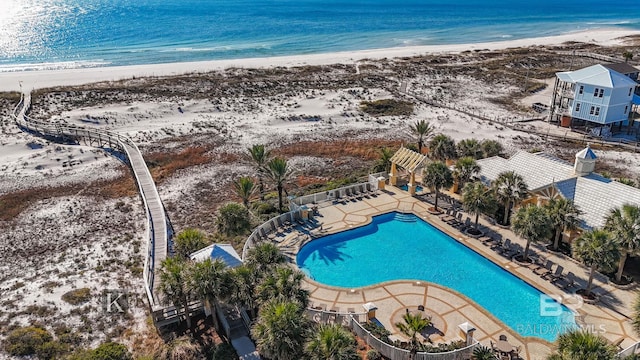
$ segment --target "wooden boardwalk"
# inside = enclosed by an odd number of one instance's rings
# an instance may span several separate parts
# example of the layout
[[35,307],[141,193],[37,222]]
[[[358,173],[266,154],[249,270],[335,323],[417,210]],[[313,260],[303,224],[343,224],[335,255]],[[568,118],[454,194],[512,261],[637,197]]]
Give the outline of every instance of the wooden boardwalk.
[[141,153],[135,143],[127,137],[114,132],[46,122],[31,119],[25,114],[29,111],[31,104],[31,95],[27,92],[15,109],[13,115],[18,126],[22,129],[37,135],[60,141],[71,141],[75,143],[83,142],[88,145],[100,147],[107,147],[118,150],[125,154],[137,183],[140,195],[145,208],[147,219],[148,250],[145,259],[143,275],[150,308],[154,315],[154,322],[171,323],[173,319],[177,320],[177,314],[171,312],[167,315],[167,307],[163,306],[158,296],[160,279],[158,275],[162,261],[167,258],[171,233],[171,226],[163,206],[153,179]]

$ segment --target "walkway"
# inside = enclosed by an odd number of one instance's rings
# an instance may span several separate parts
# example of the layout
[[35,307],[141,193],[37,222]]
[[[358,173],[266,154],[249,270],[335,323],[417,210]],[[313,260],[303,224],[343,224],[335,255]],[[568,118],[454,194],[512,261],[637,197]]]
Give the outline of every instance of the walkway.
[[[312,304],[327,309],[339,308],[342,312],[350,308],[362,312],[362,305],[373,301],[378,307],[376,317],[396,338],[405,338],[395,326],[395,319],[408,308],[413,311],[419,305],[425,306],[425,311],[437,318],[436,325],[444,335],[430,335],[434,342],[448,342],[459,339],[457,326],[467,320],[477,328],[475,338],[488,346],[490,341],[497,342],[499,335],[506,334],[512,344],[522,346],[521,356],[530,359],[546,357],[552,349],[552,344],[538,338],[524,338],[485,310],[461,294],[436,284],[410,281],[396,281],[363,288],[351,289],[334,288],[317,283],[307,278],[304,286],[310,291]],[[429,214],[426,210],[430,205],[412,197],[408,193],[393,187],[389,187],[377,197],[320,208],[318,219],[328,233],[336,232],[366,224],[372,216],[394,210],[413,212],[452,237],[547,294],[556,296],[571,295],[559,290],[549,282],[536,275],[529,269],[499,255],[488,247],[449,226],[436,216]],[[606,283],[606,279],[599,276],[594,280],[597,290],[608,294],[597,306],[585,304],[579,309],[580,321],[586,326],[595,330],[604,329],[603,335],[613,343],[623,338],[622,347],[630,346],[637,341],[628,318],[620,313],[628,310],[635,296],[633,291],[619,290]],[[582,282],[587,282],[587,270],[581,265],[569,259],[552,254],[544,254],[551,260],[564,266],[565,271],[573,271]],[[486,226],[517,243],[524,245],[524,240],[518,238],[510,230],[500,228],[481,221]],[[543,247],[532,246],[533,250],[542,253]],[[287,237],[298,236],[294,232]],[[284,239],[283,244],[291,243]],[[291,255],[295,260],[295,251]]]
[[134,142],[127,137],[108,131],[96,130],[83,127],[64,125],[33,120],[26,115],[31,105],[31,93],[23,94],[23,99],[14,111],[14,118],[19,127],[44,137],[53,137],[59,140],[72,140],[78,143],[82,141],[87,144],[99,147],[108,147],[122,151],[126,155],[139,188],[140,195],[144,204],[148,221],[147,225],[148,243],[148,250],[145,260],[144,276],[146,292],[151,309],[162,313],[163,308],[158,298],[159,277],[153,276],[158,272],[162,262],[167,256],[170,224],[166,215],[154,181],[139,150]]

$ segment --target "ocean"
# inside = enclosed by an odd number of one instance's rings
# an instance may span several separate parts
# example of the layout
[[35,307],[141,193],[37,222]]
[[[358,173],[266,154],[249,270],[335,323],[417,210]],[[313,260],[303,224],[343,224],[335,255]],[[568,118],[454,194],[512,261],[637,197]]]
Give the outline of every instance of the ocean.
[[557,35],[569,32],[600,28],[617,28],[640,29],[640,7],[637,0],[418,0],[121,0],[0,0],[0,72],[13,71],[163,63],[318,53],[406,46],[485,42]]

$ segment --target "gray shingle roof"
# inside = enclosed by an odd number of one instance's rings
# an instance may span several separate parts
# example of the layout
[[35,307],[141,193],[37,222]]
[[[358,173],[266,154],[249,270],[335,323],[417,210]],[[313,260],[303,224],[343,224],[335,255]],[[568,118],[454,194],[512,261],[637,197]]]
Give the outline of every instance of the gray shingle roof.
[[575,176],[573,170],[573,166],[566,162],[550,155],[543,153],[537,153],[533,154],[524,151],[520,151],[508,159],[497,157],[482,159],[477,161],[481,168],[480,177],[483,182],[488,185],[497,178],[500,173],[508,171],[513,171],[522,176],[530,191],[536,190],[552,183],[568,179]]
[[533,154],[521,151],[508,159],[497,157],[477,160],[481,168],[480,177],[483,182],[488,185],[497,178],[499,173],[506,171],[514,171],[523,177],[530,190],[536,190],[552,184],[564,198],[572,199],[583,213],[581,217],[583,222],[582,226],[586,228],[602,227],[610,210],[628,203],[633,204],[640,204],[640,189],[633,187],[605,178],[598,174],[593,173],[582,177],[576,177],[571,164],[547,154],[541,153]]

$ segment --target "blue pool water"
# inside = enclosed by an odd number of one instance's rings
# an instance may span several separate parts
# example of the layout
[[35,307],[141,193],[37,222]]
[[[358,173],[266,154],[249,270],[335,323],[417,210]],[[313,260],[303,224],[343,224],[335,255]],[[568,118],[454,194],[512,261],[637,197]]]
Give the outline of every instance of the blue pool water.
[[[400,188],[405,191],[408,191],[408,186],[406,183],[404,186],[403,184]],[[421,192],[423,189],[423,187],[419,185],[416,188],[416,192]]]
[[[374,217],[372,223],[365,226],[331,235],[312,241],[301,248],[297,256],[297,263],[300,269],[316,281],[327,285],[348,288],[362,287],[392,280],[419,280],[431,282],[450,288],[467,296],[523,336],[531,336],[553,341],[559,333],[576,326],[573,314],[567,307],[554,305],[551,311],[545,306],[541,308],[541,292],[535,288],[415,216],[394,212]],[[475,319],[468,319],[472,324]]]

